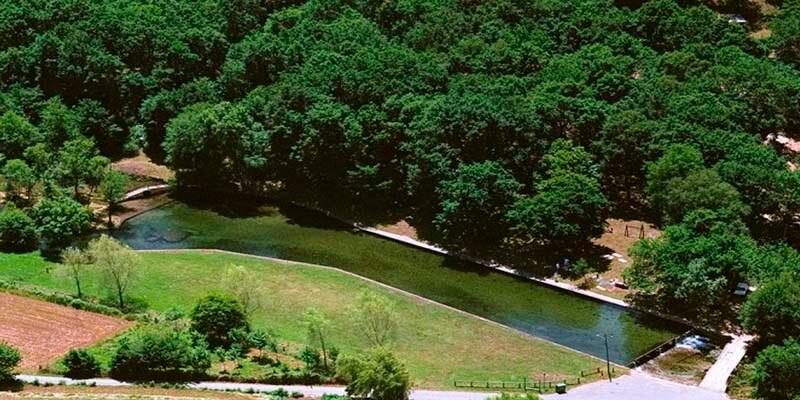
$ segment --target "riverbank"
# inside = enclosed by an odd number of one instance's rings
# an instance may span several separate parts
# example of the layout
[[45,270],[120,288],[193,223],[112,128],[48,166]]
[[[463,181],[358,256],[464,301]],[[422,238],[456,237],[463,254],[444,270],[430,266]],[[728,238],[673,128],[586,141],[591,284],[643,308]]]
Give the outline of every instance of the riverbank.
[[448,257],[373,236],[308,209],[283,203],[230,203],[218,197],[203,196],[199,199],[185,199],[157,209],[134,218],[113,233],[116,237],[136,249],[157,249],[212,248],[336,267],[488,319],[541,338],[599,357],[605,357],[604,341],[597,339],[597,332],[607,332],[615,337],[610,344],[611,360],[624,365],[651,348],[685,331],[683,327],[655,318],[558,290],[452,257]]
[[[306,331],[301,316],[306,308],[315,307],[322,311],[331,322],[330,341],[344,353],[356,351],[364,347],[365,343],[357,332],[352,331],[348,310],[356,301],[362,291],[371,291],[388,297],[395,305],[397,314],[402,323],[398,329],[395,351],[406,364],[420,388],[451,388],[453,379],[521,381],[535,372],[544,372],[554,379],[574,379],[583,371],[604,366],[603,361],[484,319],[334,268],[247,255],[238,255],[216,250],[181,250],[161,252],[143,252],[141,262],[137,267],[139,277],[130,288],[130,297],[146,303],[149,308],[161,312],[172,310],[188,312],[197,300],[213,291],[224,290],[220,283],[227,265],[241,265],[257,279],[249,284],[259,287],[264,304],[252,317],[253,326],[270,330],[287,348],[299,351],[305,342]],[[0,279],[44,287],[69,293],[73,290],[71,282],[59,277],[54,266],[33,254],[23,255],[0,255]],[[90,270],[82,282],[86,295],[102,298],[105,294],[102,276]],[[108,359],[107,346],[98,348],[100,359]],[[249,373],[258,372],[258,365],[248,365]]]

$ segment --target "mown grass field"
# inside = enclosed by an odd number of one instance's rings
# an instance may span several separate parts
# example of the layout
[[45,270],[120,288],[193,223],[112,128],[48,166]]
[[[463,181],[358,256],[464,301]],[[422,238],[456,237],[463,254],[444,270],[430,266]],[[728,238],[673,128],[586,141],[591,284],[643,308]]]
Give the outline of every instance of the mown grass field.
[[[525,336],[516,332],[446,308],[405,295],[340,272],[312,267],[291,265],[248,257],[198,251],[187,253],[142,253],[137,282],[131,287],[130,295],[145,301],[153,310],[164,311],[174,307],[187,312],[199,298],[220,288],[220,278],[227,265],[241,265],[257,273],[264,289],[265,305],[254,317],[254,325],[272,330],[280,340],[302,344],[306,338],[301,316],[306,307],[315,307],[324,312],[331,321],[331,340],[343,352],[357,351],[365,345],[358,333],[353,331],[346,309],[353,304],[361,290],[375,291],[389,297],[395,304],[401,322],[395,347],[398,354],[407,364],[417,385],[428,388],[445,388],[452,385],[452,380],[518,380],[539,375],[573,377],[581,370],[592,369],[602,365],[599,360],[545,341]],[[58,272],[58,266],[44,260],[36,254],[14,255],[0,253],[0,278],[70,292],[74,290],[70,280]],[[84,283],[85,291],[92,296],[102,297],[107,296],[98,273],[89,273]]]

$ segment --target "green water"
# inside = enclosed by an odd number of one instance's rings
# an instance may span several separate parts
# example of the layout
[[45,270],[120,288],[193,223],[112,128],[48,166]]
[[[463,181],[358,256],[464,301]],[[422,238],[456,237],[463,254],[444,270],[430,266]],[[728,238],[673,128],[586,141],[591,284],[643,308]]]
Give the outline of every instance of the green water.
[[135,249],[212,248],[334,266],[490,319],[539,337],[600,357],[605,357],[605,346],[598,333],[610,333],[610,357],[612,361],[623,364],[681,332],[683,327],[659,319],[591,300],[451,258],[438,255],[361,233],[357,233],[321,215],[291,206],[264,206],[244,211],[234,208],[211,210],[176,202],[131,219],[114,235]]

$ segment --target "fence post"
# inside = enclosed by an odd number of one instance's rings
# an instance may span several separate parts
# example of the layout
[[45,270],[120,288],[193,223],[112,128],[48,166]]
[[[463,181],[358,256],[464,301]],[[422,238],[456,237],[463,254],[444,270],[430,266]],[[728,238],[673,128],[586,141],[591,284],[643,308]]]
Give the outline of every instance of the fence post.
[[523,377],[523,391],[527,392],[527,377]]

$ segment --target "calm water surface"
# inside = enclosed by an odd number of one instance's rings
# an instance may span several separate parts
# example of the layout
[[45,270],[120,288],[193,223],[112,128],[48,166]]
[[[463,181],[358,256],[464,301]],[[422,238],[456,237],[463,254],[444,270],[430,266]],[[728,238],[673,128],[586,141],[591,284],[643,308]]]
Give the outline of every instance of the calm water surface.
[[136,249],[213,248],[333,266],[353,272],[487,318],[528,333],[595,356],[605,358],[605,348],[600,333],[610,333],[610,356],[613,362],[625,364],[655,346],[682,332],[685,327],[650,316],[591,300],[497,272],[469,263],[434,254],[354,231],[317,213],[290,206],[263,205],[244,209],[237,207],[210,209],[176,202],[131,219],[114,236]]

